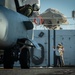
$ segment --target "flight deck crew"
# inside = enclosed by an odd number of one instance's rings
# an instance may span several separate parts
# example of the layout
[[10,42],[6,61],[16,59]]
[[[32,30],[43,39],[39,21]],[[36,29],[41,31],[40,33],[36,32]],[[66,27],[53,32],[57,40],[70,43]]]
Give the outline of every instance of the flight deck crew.
[[[37,3],[35,3],[31,5],[31,3],[30,2],[24,5],[21,6],[19,5],[19,1],[18,0],[14,0],[16,7],[17,12],[21,13],[22,14],[28,17],[32,16],[33,13],[33,11],[39,11],[39,7]],[[23,3],[23,2],[20,2],[20,3]],[[24,0],[23,0],[24,1]],[[25,1],[26,1],[26,0]]]
[[64,48],[62,44],[60,42],[57,46],[56,55],[56,64],[58,64],[57,62],[59,61],[59,66],[64,66],[64,57],[63,59]]

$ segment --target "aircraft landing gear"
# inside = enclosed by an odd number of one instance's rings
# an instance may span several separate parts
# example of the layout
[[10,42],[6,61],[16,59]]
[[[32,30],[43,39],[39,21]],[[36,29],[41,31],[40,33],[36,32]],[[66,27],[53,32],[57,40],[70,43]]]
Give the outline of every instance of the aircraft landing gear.
[[7,69],[12,69],[13,67],[14,62],[13,59],[12,54],[13,56],[12,50],[8,49],[6,50],[4,50],[4,62],[3,60],[4,64],[4,68]]
[[30,67],[30,53],[28,48],[23,48],[21,51],[20,57],[19,62],[20,60],[21,69],[29,69]]

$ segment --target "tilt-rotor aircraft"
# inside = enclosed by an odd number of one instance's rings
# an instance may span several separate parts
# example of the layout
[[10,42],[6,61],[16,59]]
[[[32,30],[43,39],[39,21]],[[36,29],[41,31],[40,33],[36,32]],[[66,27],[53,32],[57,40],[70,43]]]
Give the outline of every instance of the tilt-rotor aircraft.
[[[33,24],[30,20],[29,17],[26,16],[18,12],[15,12],[13,7],[12,9],[12,3],[14,7],[15,4],[15,10],[16,8],[16,7],[20,7],[20,3],[21,5],[25,5],[21,3],[24,3],[25,0],[0,0],[0,64],[3,64],[4,68],[8,69],[13,68],[14,62],[19,60],[20,64],[22,69],[25,69],[30,68],[30,48],[33,48],[31,47],[35,48],[40,49],[39,45],[33,40],[32,41],[33,37]],[[27,4],[31,2],[32,5],[32,2],[36,3],[38,6],[40,2],[39,1],[41,0],[27,0],[26,4],[27,2]],[[37,7],[35,6],[34,6],[35,8]]]

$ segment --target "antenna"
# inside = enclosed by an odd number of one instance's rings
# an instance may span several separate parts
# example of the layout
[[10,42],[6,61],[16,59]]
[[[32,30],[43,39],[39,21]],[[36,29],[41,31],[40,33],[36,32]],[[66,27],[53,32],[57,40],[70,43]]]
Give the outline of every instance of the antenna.
[[75,19],[75,10],[73,10],[72,13],[72,18]]

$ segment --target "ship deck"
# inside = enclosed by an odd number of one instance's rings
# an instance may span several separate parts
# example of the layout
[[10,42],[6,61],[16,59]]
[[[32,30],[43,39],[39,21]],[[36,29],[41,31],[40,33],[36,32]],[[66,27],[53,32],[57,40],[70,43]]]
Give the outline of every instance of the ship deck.
[[75,67],[46,67],[48,68],[45,67],[36,68],[38,67],[32,67],[29,69],[20,69],[19,67],[15,67],[12,69],[6,69],[0,68],[0,75],[75,75]]

